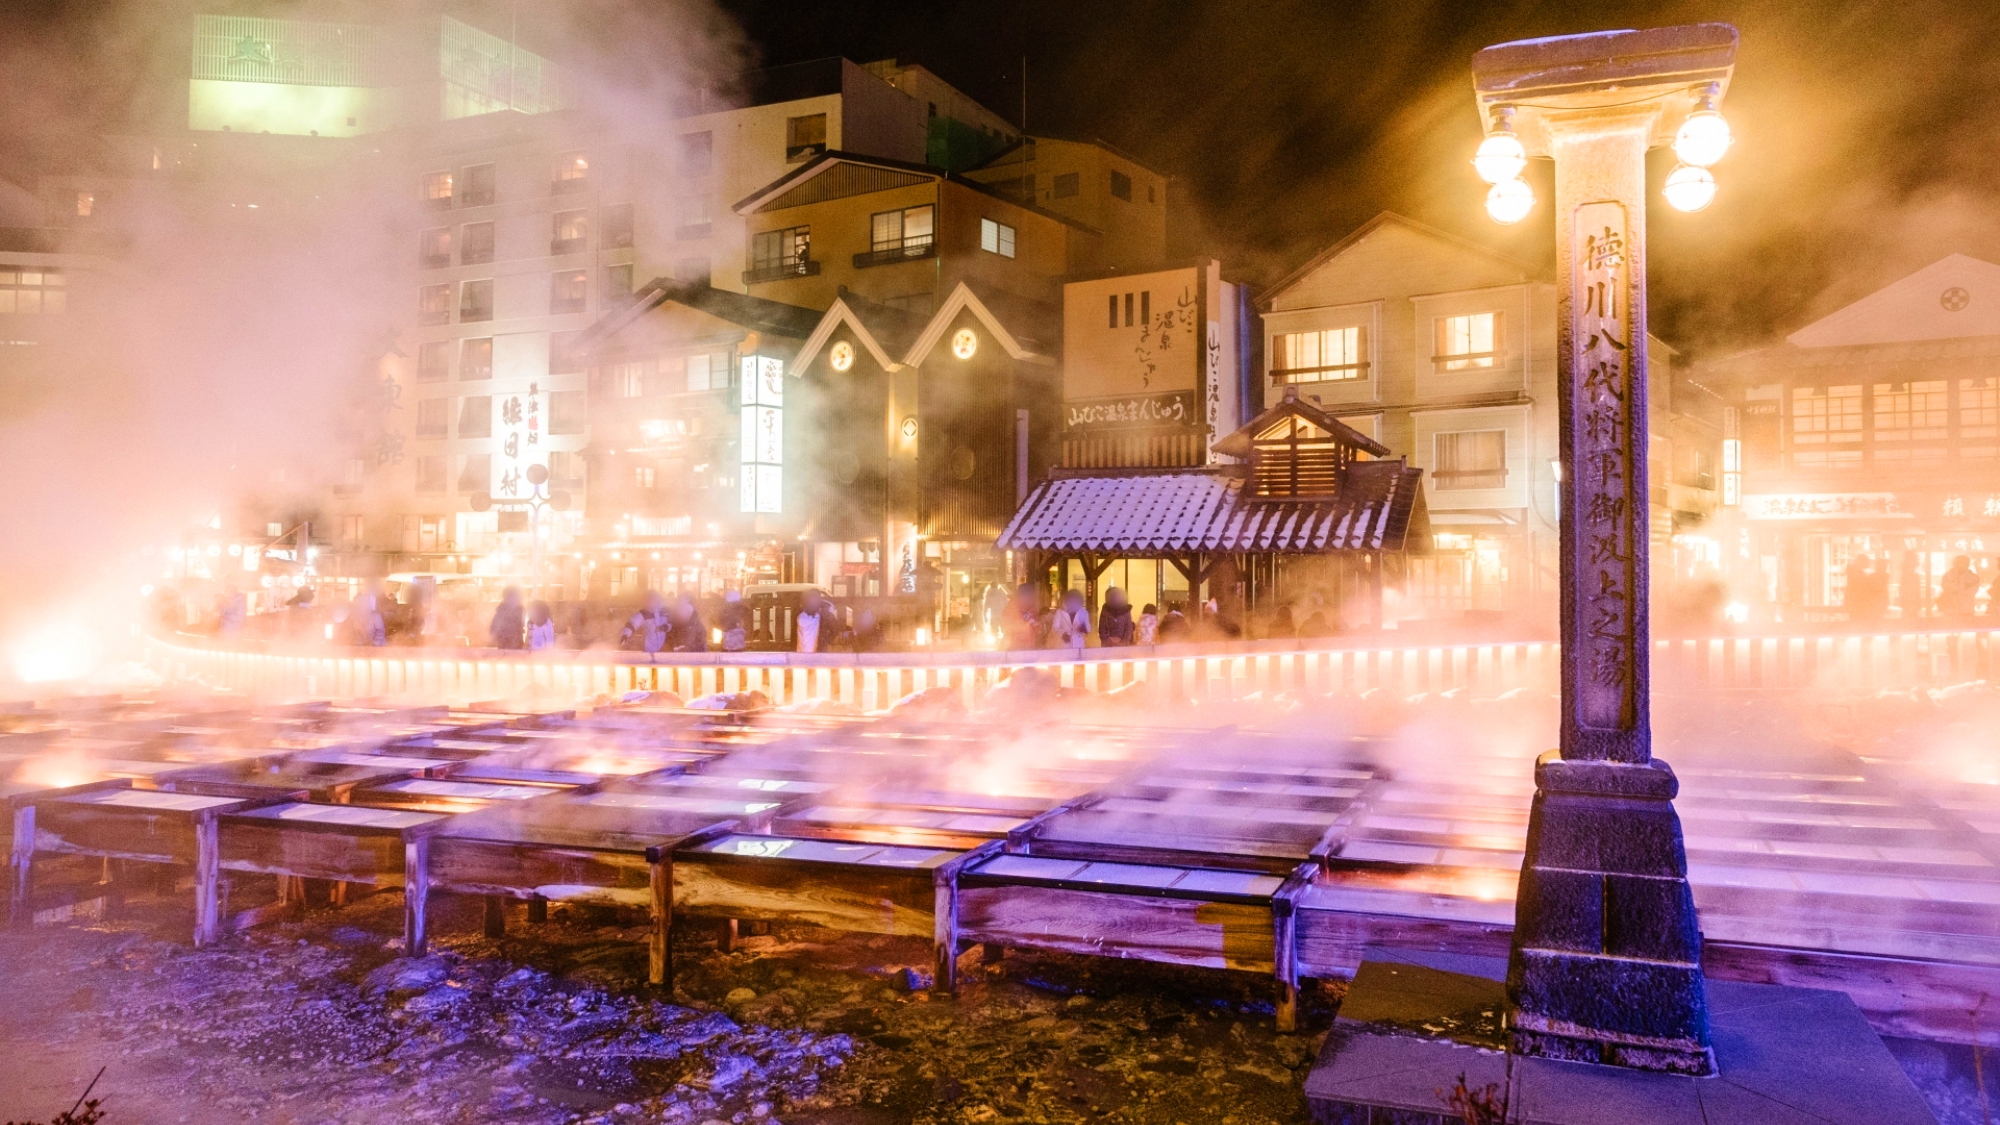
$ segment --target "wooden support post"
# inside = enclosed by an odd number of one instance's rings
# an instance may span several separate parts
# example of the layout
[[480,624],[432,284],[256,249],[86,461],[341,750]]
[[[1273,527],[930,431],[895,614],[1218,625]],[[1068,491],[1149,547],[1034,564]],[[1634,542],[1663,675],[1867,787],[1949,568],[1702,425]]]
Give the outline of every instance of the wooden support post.
[[194,887],[195,909],[194,943],[197,948],[214,943],[220,937],[220,910],[219,889],[220,873],[219,818],[212,813],[202,815],[194,821],[195,853]]
[[737,919],[729,918],[723,920],[718,939],[718,952],[726,954],[734,953],[738,948],[739,924]]
[[548,899],[536,893],[529,899],[527,911],[527,921],[531,924],[545,924],[548,919]]
[[672,989],[671,940],[672,908],[672,853],[661,849],[649,849],[652,932],[649,936],[649,983],[671,995]]
[[1279,1031],[1289,1033],[1297,1029],[1299,986],[1297,943],[1297,900],[1314,881],[1320,869],[1319,861],[1313,860],[1300,865],[1273,894],[1271,904],[1273,928],[1273,963],[1277,986],[1276,1025]]
[[405,845],[404,894],[405,898],[405,954],[409,957],[421,957],[425,954],[427,939],[427,918],[429,837],[410,839]]
[[32,890],[32,864],[35,840],[35,809],[33,805],[24,805],[14,811],[12,840],[9,919],[12,925],[24,928],[32,923],[30,900]]
[[499,939],[505,936],[506,920],[506,897],[498,894],[489,894],[484,896],[483,936],[490,939]]
[[957,881],[955,864],[938,870],[934,887],[934,943],[935,965],[934,991],[948,994],[955,993],[957,984],[957,959],[959,951],[959,935],[957,911]]

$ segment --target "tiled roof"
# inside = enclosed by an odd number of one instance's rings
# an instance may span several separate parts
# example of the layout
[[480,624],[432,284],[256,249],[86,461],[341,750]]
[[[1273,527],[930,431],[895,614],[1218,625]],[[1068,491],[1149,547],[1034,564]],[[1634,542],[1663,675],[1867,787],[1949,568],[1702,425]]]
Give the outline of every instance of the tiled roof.
[[1342,550],[1402,550],[1414,518],[1421,524],[1420,471],[1398,460],[1357,462],[1349,468],[1338,496],[1322,499],[1261,499],[1243,496],[1244,479],[1214,471],[1186,470],[1051,479],[1036,486],[1000,537],[999,546],[1010,549],[1147,553],[1153,552],[1230,551],[1312,552]]

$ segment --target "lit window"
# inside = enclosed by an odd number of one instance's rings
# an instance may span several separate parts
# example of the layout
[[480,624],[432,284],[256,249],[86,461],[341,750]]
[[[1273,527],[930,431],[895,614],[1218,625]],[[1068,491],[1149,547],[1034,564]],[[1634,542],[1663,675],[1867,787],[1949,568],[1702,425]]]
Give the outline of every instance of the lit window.
[[927,256],[934,249],[934,208],[931,204],[899,210],[877,213],[871,217],[871,255],[879,260],[886,259]]
[[981,219],[981,250],[1009,258],[1015,257],[1016,241],[1016,233],[1015,228],[991,219]]
[[555,161],[553,175],[553,190],[558,193],[584,190],[588,187],[589,165],[585,154],[578,152],[559,155]]
[[1435,489],[1440,490],[1484,489],[1505,487],[1507,474],[1505,430],[1481,430],[1434,434],[1434,466],[1432,474]]
[[1863,398],[1860,384],[1824,387],[1793,387],[1791,438],[1794,466],[1801,468],[1852,468],[1861,465],[1861,443],[1863,426]]
[[655,488],[656,480],[656,466],[635,466],[635,485],[642,490],[651,490]]
[[1364,334],[1360,326],[1278,335],[1274,341],[1274,365],[1271,373],[1274,379],[1288,383],[1352,380],[1366,377],[1368,365],[1363,352]]
[[587,248],[589,229],[588,212],[583,210],[558,212],[554,215],[551,254],[563,254],[579,252]]
[[1494,367],[1497,363],[1502,343],[1501,330],[1501,314],[1490,312],[1437,318],[1434,358],[1439,370],[1452,371]]
[[752,267],[746,280],[769,280],[788,275],[804,275],[816,272],[811,263],[810,250],[810,232],[808,227],[802,226],[754,234],[752,245]]
[[787,162],[798,162],[810,159],[826,151],[827,116],[823,113],[787,119],[786,158]]
[[76,196],[75,212],[78,217],[89,217],[93,214],[95,202],[94,193],[86,192],[78,192]]
[[0,268],[0,313],[41,314],[59,314],[66,311],[66,276],[58,269],[40,269]]
[[454,178],[451,172],[440,171],[428,173],[421,178],[421,194],[424,202],[435,208],[448,208],[453,204]]
[[1876,442],[1942,441],[1948,436],[1948,383],[1942,380],[1901,383],[1879,383],[1874,386],[1874,434]]

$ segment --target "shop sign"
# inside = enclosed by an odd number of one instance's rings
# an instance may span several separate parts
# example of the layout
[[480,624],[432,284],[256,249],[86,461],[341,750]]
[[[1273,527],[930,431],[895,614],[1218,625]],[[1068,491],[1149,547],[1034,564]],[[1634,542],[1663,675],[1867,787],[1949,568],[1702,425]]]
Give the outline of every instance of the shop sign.
[[1192,394],[1183,392],[1156,395],[1134,396],[1065,404],[1066,425],[1070,430],[1180,424],[1194,421],[1195,413]]
[[1750,494],[1743,496],[1743,509],[1750,520],[1911,519],[1917,514],[1902,505],[1897,494],[1886,492],[1864,493],[1826,493]]

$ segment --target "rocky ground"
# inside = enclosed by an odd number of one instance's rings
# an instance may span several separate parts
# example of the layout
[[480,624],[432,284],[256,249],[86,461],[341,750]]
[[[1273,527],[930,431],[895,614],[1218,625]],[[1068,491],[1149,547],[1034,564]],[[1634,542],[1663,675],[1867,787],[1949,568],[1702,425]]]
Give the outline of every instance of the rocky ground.
[[44,1119],[69,1106],[100,1067],[107,1125],[147,1122],[648,1122],[876,1125],[940,1122],[1293,1122],[1305,1119],[1301,1079],[1333,1012],[1337,991],[1309,995],[1298,1035],[1275,1032],[1268,982],[1252,976],[1018,952],[970,970],[955,998],[910,989],[928,964],[929,944],[796,929],[741,940],[735,953],[718,953],[715,934],[690,927],[676,941],[677,988],[671,1000],[645,990],[643,928],[556,907],[547,925],[527,926],[517,906],[505,939],[479,937],[477,903],[446,903],[433,955],[416,961],[400,957],[401,896],[391,893],[291,923],[251,930],[214,949],[194,951],[172,902],[130,904],[117,919],[57,923],[0,935],[0,1117]]

